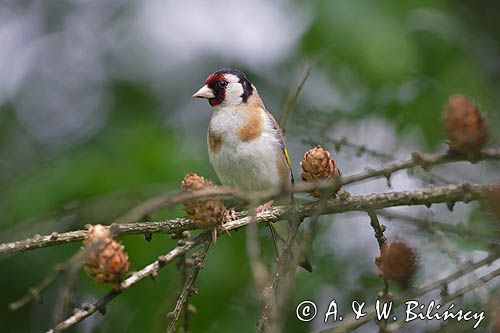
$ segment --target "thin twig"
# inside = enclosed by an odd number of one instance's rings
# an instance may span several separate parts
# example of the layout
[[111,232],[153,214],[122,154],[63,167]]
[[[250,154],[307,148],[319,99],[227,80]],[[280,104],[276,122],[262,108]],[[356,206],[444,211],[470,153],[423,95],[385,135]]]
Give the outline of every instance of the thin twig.
[[73,303],[74,291],[76,287],[79,280],[79,271],[80,265],[73,265],[68,269],[66,271],[66,280],[60,287],[57,294],[57,298],[52,313],[52,324],[55,325],[61,321],[65,318],[67,314],[67,310],[71,307]]
[[288,308],[295,283],[295,274],[292,274],[297,267],[302,259],[308,257],[311,249],[315,231],[317,227],[317,224],[326,206],[328,199],[334,195],[332,191],[336,189],[330,189],[330,190],[322,192],[316,209],[310,214],[309,221],[309,225],[305,233],[297,254],[290,261],[289,265],[290,274],[287,275],[287,279],[284,280],[280,287],[279,295],[277,303],[278,318],[280,318],[282,312]]
[[38,300],[40,297],[42,292],[54,282],[59,276],[63,272],[69,267],[78,264],[82,259],[82,255],[81,251],[79,251],[63,263],[59,263],[54,266],[51,272],[36,285],[28,289],[28,292],[16,301],[9,303],[9,309],[13,311],[17,310],[34,300]]
[[432,227],[434,226],[440,230],[448,233],[452,233],[466,238],[470,238],[496,245],[500,245],[500,243],[498,239],[484,233],[480,233],[467,227],[464,223],[453,224],[434,220],[430,221],[427,221],[421,218],[414,217],[395,212],[379,211],[378,215],[382,216],[386,219],[392,221],[401,222],[421,229],[430,232]]
[[[396,160],[395,156],[387,153],[378,151],[370,148],[366,145],[354,143],[350,141],[345,137],[340,138],[342,139],[336,139],[327,137],[322,139],[326,142],[332,143],[337,153],[341,150],[342,147],[346,147],[350,149],[355,151],[358,157],[366,154],[381,160],[385,162]],[[421,179],[421,180],[430,182],[434,184],[438,181],[444,184],[449,184],[454,182],[447,179],[428,170],[427,172],[423,173],[419,173],[415,176]],[[302,143],[315,146],[322,143],[312,139],[304,139]],[[391,186],[389,180],[388,184],[389,188]]]
[[193,290],[194,283],[197,277],[199,272],[203,267],[204,259],[209,249],[210,245],[210,240],[206,240],[201,244],[200,249],[195,257],[194,264],[188,276],[187,277],[183,287],[173,311],[169,313],[168,317],[172,318],[167,328],[167,333],[174,333],[183,310],[185,313],[187,310],[186,306],[188,303],[189,296],[192,294]]
[[211,232],[204,232],[191,241],[186,241],[183,246],[178,246],[165,255],[161,256],[154,262],[148,265],[142,269],[134,273],[120,284],[119,288],[110,291],[107,295],[91,304],[87,305],[75,310],[73,315],[58,324],[52,329],[47,332],[54,332],[61,331],[73,326],[97,311],[102,311],[106,306],[110,302],[121,293],[137,283],[147,277],[156,275],[159,269],[163,268],[166,264],[171,262],[179,256],[205,241],[211,239]]
[[[456,162],[469,161],[465,156],[452,153],[449,152],[444,154],[424,155],[414,152],[410,159],[404,161],[391,163],[378,168],[370,169],[355,175],[349,176],[342,179],[341,185],[344,185],[353,183],[370,178],[383,177],[389,178],[396,172],[405,169],[410,169],[419,166],[425,170],[429,170],[434,166]],[[486,148],[480,154],[480,160],[500,160],[500,149],[492,148]]]
[[380,223],[376,212],[372,210],[367,212],[370,218],[370,224],[374,230],[374,234],[379,246],[380,251],[382,251],[385,243],[386,241],[386,237],[384,236],[385,226],[381,225]]
[[[462,266],[466,266],[470,265],[470,261],[462,258],[461,250],[451,242],[449,240],[443,232],[434,225],[431,225],[430,228],[431,233],[436,236],[440,240],[438,244],[449,256],[455,263]],[[487,303],[487,295],[483,288],[478,288],[474,290],[477,296],[483,305]],[[472,271],[470,275],[471,275],[473,279],[477,279],[477,276]],[[430,218],[429,225],[433,219]]]
[[[453,260],[458,263],[460,268],[464,273],[464,275],[468,275],[469,271],[473,279],[477,280],[478,279],[476,275],[473,271],[469,270],[470,266],[472,265],[470,261],[466,261],[462,259],[461,250],[451,243],[441,229],[466,237],[474,237],[482,240],[482,241],[486,240],[492,244],[498,244],[498,240],[488,239],[486,235],[479,235],[473,231],[466,228],[463,224],[455,225],[441,222],[437,222],[433,219],[425,220],[412,217],[403,214],[382,212],[380,214],[389,219],[394,219],[406,222],[412,225],[416,225],[421,228],[435,235],[440,241],[438,243]],[[481,287],[478,292],[474,289],[482,304],[486,304],[487,294]],[[393,331],[397,327],[403,326],[401,322],[397,323],[391,325],[392,329],[388,330]]]
[[312,69],[313,63],[312,59],[306,59],[300,73],[297,77],[284,103],[280,113],[279,124],[284,134],[288,127],[288,121],[302,89],[309,76]]
[[[259,297],[261,300],[264,307],[274,302],[275,294],[270,292],[267,286],[270,280],[269,272],[264,264],[262,263],[260,255],[260,248],[258,236],[258,230],[256,222],[256,215],[257,213],[255,208],[257,204],[255,202],[251,204],[248,216],[251,220],[246,229],[246,243],[247,253],[249,257],[250,266],[255,283],[258,291]],[[273,238],[274,243],[278,252],[277,243],[278,239],[274,239],[273,229],[271,231]]]
[[[300,261],[305,257],[307,250],[304,246],[308,246],[307,244],[300,247],[299,252],[292,256],[292,248],[297,239],[297,235],[300,225],[303,221],[304,217],[298,216],[292,209],[291,229],[290,227],[289,236],[283,247],[282,254],[278,257],[277,267],[271,285],[266,290],[270,301],[264,304],[257,326],[259,332],[267,331],[272,332],[281,332],[281,313],[289,299],[289,292],[292,288],[294,284],[294,272]],[[314,228],[319,218],[325,209],[329,198],[332,198],[336,189],[331,187],[322,191],[319,199],[314,209],[309,215],[311,228]],[[277,298],[278,286],[284,277],[288,278],[284,280],[283,287]],[[310,237],[306,242],[313,241]]]
[[[370,224],[374,230],[374,234],[379,246],[380,256],[374,260],[377,266],[380,266],[381,262],[380,262],[384,249],[387,238],[384,236],[385,226],[380,224],[376,211],[367,211],[370,218]],[[390,297],[389,291],[390,287],[389,282],[385,277],[382,277],[384,285],[383,291],[380,294],[380,298],[383,300],[388,300]],[[386,328],[387,324],[387,320],[382,320],[377,322],[380,332],[384,332]]]
[[[400,304],[403,300],[412,299],[423,296],[429,292],[448,284],[460,278],[464,275],[479,268],[490,264],[498,259],[498,252],[490,254],[486,257],[466,267],[460,267],[458,270],[444,278],[433,281],[411,290],[409,292],[394,299],[394,304]],[[373,305],[366,308],[371,309],[365,313],[367,314],[360,318],[356,318],[354,313],[344,317],[342,323],[331,328],[319,331],[322,333],[340,333],[349,332],[365,324],[375,318],[376,313],[375,306]]]
[[[322,139],[325,143],[326,142],[333,144],[334,148],[337,153],[341,150],[342,147],[346,147],[356,151],[358,157],[362,155],[366,154],[379,159],[383,161],[388,162],[395,159],[393,155],[382,152],[369,148],[367,145],[357,144],[350,141],[345,137],[340,138],[342,139],[336,139],[327,137]],[[310,145],[315,146],[322,143],[318,141],[311,139],[305,139],[301,142],[306,145]]]
[[[457,290],[452,293],[449,293],[440,299],[436,304],[444,305],[464,295],[469,292],[481,287],[485,284],[499,276],[500,276],[500,268],[499,268],[481,277],[476,279],[463,287]],[[398,322],[390,324],[387,328],[387,332],[393,332],[398,330],[407,323],[403,320],[398,321]]]
[[[300,224],[303,220],[297,217],[293,222],[290,228],[288,237],[286,240],[281,253],[277,260],[277,266],[270,286],[265,288],[264,292],[267,296],[268,301],[264,306],[262,311],[260,320],[258,322],[258,332],[263,332],[269,330],[271,332],[278,332],[282,329],[279,328],[279,312],[276,306],[276,290],[281,280],[281,278],[285,276],[289,267],[289,259],[293,245],[296,239]],[[268,321],[271,320],[271,324],[268,328]]]
[[[266,302],[263,292],[265,287],[269,280],[269,273],[266,267],[261,260],[261,256],[259,240],[258,235],[258,229],[256,223],[250,223],[246,229],[246,248],[249,259],[250,266],[252,273],[258,292],[264,303]],[[254,213],[248,216],[255,217]]]
[[[188,278],[188,267],[192,267],[192,260],[187,260],[187,253],[183,253],[185,254],[180,255],[177,261],[177,265],[180,275],[181,285],[184,286]],[[189,303],[185,302],[182,309],[183,315],[183,332],[189,332],[189,313],[188,309]],[[171,238],[177,241],[177,245],[180,246],[184,245],[185,239],[189,238],[191,234],[187,231],[183,231],[185,232],[180,232],[172,235]]]

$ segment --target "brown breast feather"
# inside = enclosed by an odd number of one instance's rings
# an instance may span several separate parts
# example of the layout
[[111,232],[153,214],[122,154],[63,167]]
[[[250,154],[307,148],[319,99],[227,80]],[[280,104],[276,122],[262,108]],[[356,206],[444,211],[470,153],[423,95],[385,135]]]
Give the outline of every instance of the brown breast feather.
[[251,95],[246,104],[241,111],[246,115],[246,121],[244,125],[239,129],[238,134],[239,139],[244,142],[248,142],[253,140],[260,136],[263,130],[264,124],[264,119],[263,114],[264,106],[261,99],[256,90],[253,91],[255,92]]
[[219,152],[222,145],[222,136],[209,128],[208,134],[209,148],[212,153],[216,154]]

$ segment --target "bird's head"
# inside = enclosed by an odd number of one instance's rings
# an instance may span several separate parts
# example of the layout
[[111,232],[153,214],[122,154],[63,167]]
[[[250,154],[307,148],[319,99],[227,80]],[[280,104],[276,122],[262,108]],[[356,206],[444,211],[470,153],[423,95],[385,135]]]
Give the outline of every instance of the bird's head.
[[207,99],[212,107],[220,107],[237,106],[243,103],[246,103],[248,99],[252,94],[255,88],[253,86],[242,72],[236,69],[222,69],[209,75],[205,81],[205,85],[196,92],[193,96],[194,97]]

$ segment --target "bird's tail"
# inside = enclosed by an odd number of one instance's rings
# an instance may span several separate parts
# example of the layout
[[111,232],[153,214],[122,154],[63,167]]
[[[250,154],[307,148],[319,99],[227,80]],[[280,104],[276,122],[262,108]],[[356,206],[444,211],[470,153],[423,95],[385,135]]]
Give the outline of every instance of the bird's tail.
[[[290,230],[290,221],[281,221],[271,224],[270,222],[269,226],[274,243],[277,255],[281,255],[281,250],[283,245],[288,237]],[[291,260],[295,260],[294,256],[301,255],[302,250],[300,242],[297,236],[292,246],[291,253]],[[303,268],[309,272],[313,272],[313,268],[308,258],[304,255],[302,255],[302,258],[299,258],[298,264]]]

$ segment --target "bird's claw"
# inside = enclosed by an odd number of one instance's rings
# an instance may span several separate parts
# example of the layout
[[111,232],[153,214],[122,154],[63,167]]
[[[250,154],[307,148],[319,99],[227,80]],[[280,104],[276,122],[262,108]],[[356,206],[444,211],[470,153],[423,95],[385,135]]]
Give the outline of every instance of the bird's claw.
[[224,214],[224,222],[234,221],[237,220],[236,212],[234,208],[233,210],[232,208],[230,209],[226,209],[225,213]]
[[259,214],[268,210],[272,207],[273,201],[274,200],[271,200],[257,207],[256,208],[255,210],[257,214]]

